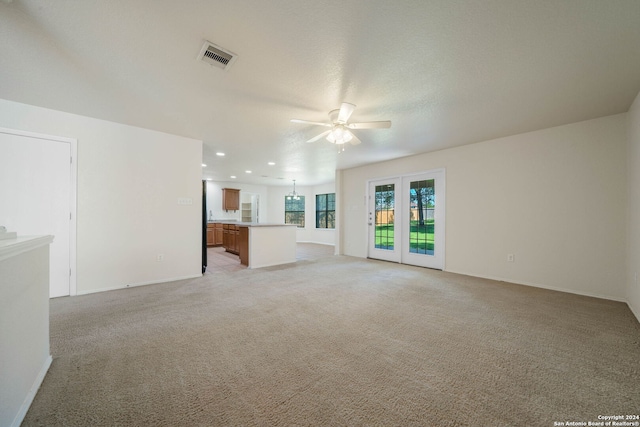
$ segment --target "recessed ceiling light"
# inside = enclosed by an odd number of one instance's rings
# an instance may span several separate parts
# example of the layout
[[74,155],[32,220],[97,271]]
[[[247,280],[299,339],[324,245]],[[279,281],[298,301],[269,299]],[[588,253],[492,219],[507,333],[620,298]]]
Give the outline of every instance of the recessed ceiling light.
[[237,178],[235,177],[237,176],[233,175],[231,176],[230,177],[230,178],[235,179]]
[[253,172],[250,170],[246,170],[245,173],[250,174]]
[[272,166],[275,165],[275,162],[268,162],[268,165]]
[[216,155],[219,156],[225,156],[225,153],[221,152],[216,152]]
[[202,167],[207,167],[207,165],[203,163],[202,162]]

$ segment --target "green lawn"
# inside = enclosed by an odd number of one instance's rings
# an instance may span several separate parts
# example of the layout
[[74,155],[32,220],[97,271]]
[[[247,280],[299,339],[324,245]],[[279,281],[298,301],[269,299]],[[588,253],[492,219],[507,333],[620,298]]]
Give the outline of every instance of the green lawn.
[[393,224],[389,225],[377,225],[375,235],[375,247],[383,249],[393,249],[394,243],[394,228]]
[[[427,220],[425,224],[420,226],[417,221],[411,221],[410,232],[410,251],[418,253],[432,253],[434,249],[434,224],[433,220]],[[394,243],[394,224],[380,225],[376,226],[375,244],[377,248],[388,249],[393,249]]]

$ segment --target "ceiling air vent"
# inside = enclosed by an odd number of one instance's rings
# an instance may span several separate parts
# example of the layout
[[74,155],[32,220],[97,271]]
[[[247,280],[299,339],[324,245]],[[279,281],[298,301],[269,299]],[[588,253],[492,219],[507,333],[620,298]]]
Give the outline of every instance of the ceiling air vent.
[[199,54],[198,59],[208,64],[225,70],[229,69],[236,59],[237,55],[214,44],[206,40]]

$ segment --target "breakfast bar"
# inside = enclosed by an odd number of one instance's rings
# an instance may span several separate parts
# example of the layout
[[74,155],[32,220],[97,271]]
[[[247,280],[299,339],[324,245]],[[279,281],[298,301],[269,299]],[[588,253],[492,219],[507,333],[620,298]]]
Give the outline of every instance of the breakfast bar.
[[259,268],[296,262],[296,232],[297,226],[293,224],[269,223],[237,222],[213,221],[208,224],[222,229],[222,245],[227,252],[239,255],[241,264],[245,265],[249,268]]

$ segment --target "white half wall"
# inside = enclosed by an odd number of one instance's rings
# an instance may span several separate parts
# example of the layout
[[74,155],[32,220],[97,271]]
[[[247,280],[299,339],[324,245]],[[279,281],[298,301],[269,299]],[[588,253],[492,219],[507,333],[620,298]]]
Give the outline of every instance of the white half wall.
[[[382,177],[388,177],[440,168],[446,168],[446,249],[445,270],[465,274],[625,301],[626,213],[627,187],[626,183],[627,117],[626,113],[597,119],[380,163],[342,171],[341,206],[340,214],[342,254],[367,257],[367,233],[365,196],[367,180]],[[515,262],[507,262],[508,253],[515,254]]]
[[0,240],[0,426],[15,427],[20,426],[45,376],[52,361],[50,353],[49,332],[49,248],[54,236],[36,236],[20,237]]
[[640,95],[639,93],[628,113],[629,117],[629,130],[628,165],[628,227],[627,290],[627,300],[629,305],[636,317],[640,320],[640,282],[638,278],[640,271]]
[[[314,186],[300,186],[296,185],[296,192],[305,196],[305,228],[297,228],[297,242],[307,242],[331,245],[335,245],[335,229],[317,229],[315,226],[315,196],[318,194],[335,193],[335,182],[331,182]],[[290,186],[271,186],[268,188],[269,200],[269,217],[271,222],[284,223],[284,200],[287,194],[291,192],[293,188],[293,182]]]
[[[202,142],[197,140],[0,99],[0,127],[16,129],[78,139],[77,242],[77,293],[81,294],[201,275],[201,208]],[[192,204],[178,204],[178,199],[190,200]],[[162,255],[163,261],[156,261],[158,255]]]

